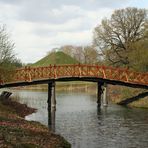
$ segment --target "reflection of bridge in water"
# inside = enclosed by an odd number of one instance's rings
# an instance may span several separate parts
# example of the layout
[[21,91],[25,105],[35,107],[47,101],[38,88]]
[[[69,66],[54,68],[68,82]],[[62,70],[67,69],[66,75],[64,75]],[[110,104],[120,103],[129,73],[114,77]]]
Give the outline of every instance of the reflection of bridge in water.
[[125,69],[108,67],[96,65],[84,65],[78,64],[76,65],[52,65],[44,67],[27,67],[15,70],[10,72],[10,80],[4,80],[5,77],[2,72],[0,75],[0,88],[14,87],[31,85],[40,84],[48,84],[48,109],[51,113],[52,109],[52,105],[54,108],[56,104],[55,91],[55,82],[58,81],[85,81],[96,82],[98,85],[98,96],[97,100],[98,106],[101,106],[101,98],[103,98],[103,104],[107,106],[107,84],[127,86],[137,88],[148,88],[148,73],[143,73],[131,71]]

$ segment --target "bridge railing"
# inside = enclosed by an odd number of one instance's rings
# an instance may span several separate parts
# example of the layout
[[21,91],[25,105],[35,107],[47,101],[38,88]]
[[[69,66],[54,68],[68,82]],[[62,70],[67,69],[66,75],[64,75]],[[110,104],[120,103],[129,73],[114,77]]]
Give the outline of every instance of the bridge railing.
[[11,75],[11,80],[3,80],[0,76],[0,83],[3,84],[9,83],[26,82],[26,81],[29,82],[38,80],[55,79],[69,77],[92,77],[106,79],[119,81],[132,83],[137,84],[141,84],[148,85],[148,73],[142,73],[138,72],[130,71],[126,69],[116,68],[103,66],[95,65],[91,65],[78,64],[74,65],[51,65],[43,67],[27,67],[15,70]]

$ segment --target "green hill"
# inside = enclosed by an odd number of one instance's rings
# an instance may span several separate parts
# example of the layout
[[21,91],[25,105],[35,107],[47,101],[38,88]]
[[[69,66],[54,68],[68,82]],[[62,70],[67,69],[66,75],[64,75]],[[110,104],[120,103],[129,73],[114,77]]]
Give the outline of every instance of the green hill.
[[66,54],[60,51],[56,52],[53,52],[43,58],[36,62],[37,63],[32,64],[32,66],[47,66],[51,64],[57,64],[55,65],[62,64],[75,64],[79,63],[77,60]]

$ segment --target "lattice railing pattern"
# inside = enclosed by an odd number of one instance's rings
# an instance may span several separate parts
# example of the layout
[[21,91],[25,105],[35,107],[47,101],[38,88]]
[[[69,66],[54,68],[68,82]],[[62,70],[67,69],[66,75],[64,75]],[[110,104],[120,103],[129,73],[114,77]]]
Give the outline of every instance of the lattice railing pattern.
[[0,84],[14,83],[21,82],[29,82],[39,80],[54,79],[70,77],[89,77],[100,78],[125,82],[136,84],[148,85],[148,73],[142,73],[138,72],[130,71],[126,69],[116,68],[103,66],[95,65],[86,65],[78,64],[76,65],[52,65],[44,67],[27,67],[15,70],[12,75],[11,78],[11,80],[7,81],[2,79],[1,74],[0,77]]

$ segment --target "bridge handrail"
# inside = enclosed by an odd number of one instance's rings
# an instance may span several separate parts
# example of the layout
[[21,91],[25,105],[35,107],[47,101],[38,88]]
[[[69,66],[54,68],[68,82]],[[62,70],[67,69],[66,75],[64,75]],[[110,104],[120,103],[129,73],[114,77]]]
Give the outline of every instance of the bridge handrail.
[[97,65],[77,64],[67,64],[63,65],[52,65],[40,67],[26,67],[18,69],[17,69],[13,72],[16,73],[12,76],[12,80],[10,81],[5,81],[1,78],[1,74],[0,77],[0,84],[12,83],[17,82],[31,81],[45,79],[56,79],[64,77],[95,77],[105,79],[114,80],[132,83],[148,85],[148,73],[138,72],[133,71],[129,70],[126,68],[118,68],[101,65]]

